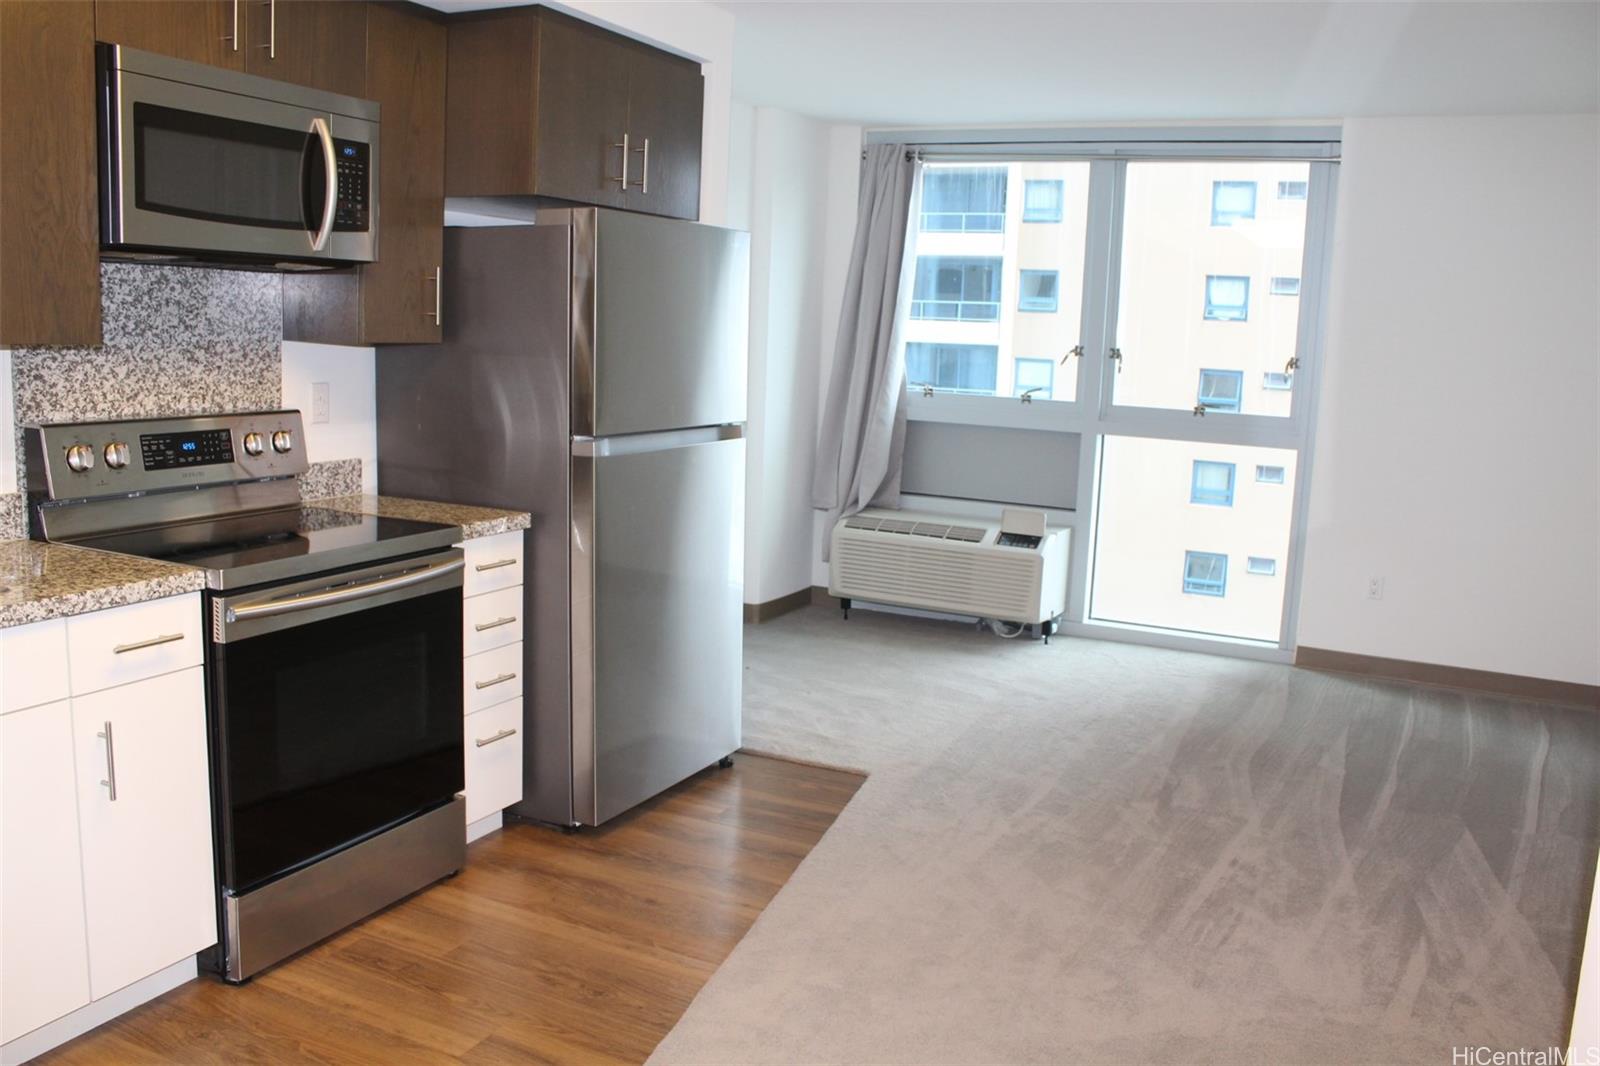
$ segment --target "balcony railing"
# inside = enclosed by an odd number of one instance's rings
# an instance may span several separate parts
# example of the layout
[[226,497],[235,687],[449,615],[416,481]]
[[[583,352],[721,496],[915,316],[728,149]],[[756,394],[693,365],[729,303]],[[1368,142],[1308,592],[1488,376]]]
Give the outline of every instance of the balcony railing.
[[1000,305],[998,301],[945,300],[913,300],[910,314],[913,319],[959,321],[998,321]]
[[922,212],[920,227],[924,232],[952,232],[997,233],[1004,231],[1004,212]]

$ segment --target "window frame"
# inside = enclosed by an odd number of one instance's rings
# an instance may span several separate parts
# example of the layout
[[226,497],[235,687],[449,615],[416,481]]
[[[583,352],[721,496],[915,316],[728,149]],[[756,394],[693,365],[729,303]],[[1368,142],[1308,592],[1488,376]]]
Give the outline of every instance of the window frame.
[[[1244,323],[1249,321],[1250,286],[1251,278],[1247,275],[1219,275],[1205,274],[1204,291],[1203,320],[1228,323]],[[1213,285],[1220,283],[1243,283],[1243,298],[1239,304],[1224,304],[1216,302],[1213,295]],[[1216,309],[1237,307],[1240,313],[1236,316],[1215,313]]]
[[[1227,227],[1242,221],[1256,221],[1259,206],[1259,183],[1254,180],[1247,181],[1239,180],[1217,179],[1212,181],[1210,225],[1214,227]],[[1219,194],[1226,189],[1237,191],[1247,187],[1250,191],[1250,204],[1248,213],[1224,210],[1218,206]]]
[[[1267,557],[1247,556],[1246,571],[1247,575],[1277,577],[1277,562],[1275,558]],[[1265,563],[1267,568],[1261,569],[1257,567],[1257,563]]]
[[[1060,271],[1056,269],[1028,268],[1019,268],[1018,299],[1016,310],[1023,313],[1058,313],[1060,304]],[[1053,282],[1053,291],[1046,306],[1045,297],[1027,295],[1027,283],[1030,277],[1037,279],[1050,278]]]
[[[1244,388],[1243,379],[1244,371],[1221,368],[1211,368],[1201,367],[1199,373],[1196,394],[1196,404],[1209,412],[1237,414],[1242,412]],[[1217,380],[1230,380],[1237,383],[1236,395],[1231,405],[1206,399],[1205,386],[1209,376]]]
[[[1190,503],[1209,506],[1233,507],[1237,484],[1237,463],[1216,460],[1194,459],[1192,463],[1191,480]],[[1201,476],[1202,468],[1225,468],[1227,477],[1227,484],[1225,490],[1215,490],[1201,487]]]
[[[1065,183],[1063,178],[1024,178],[1021,222],[1025,224],[1041,223],[1045,224],[1062,222],[1064,217],[1064,201]],[[1036,209],[1029,204],[1029,192],[1036,187],[1053,187],[1053,205],[1041,214],[1035,214]]]
[[[1226,597],[1228,566],[1228,557],[1226,553],[1185,550],[1183,571],[1182,592],[1187,595],[1199,595],[1217,598]],[[1221,560],[1221,578],[1213,582],[1210,578],[1196,579],[1190,575],[1191,562],[1199,559],[1214,560]]]
[[[1256,464],[1255,483],[1271,485],[1282,485],[1286,483],[1286,467],[1270,464]],[[1279,473],[1276,478],[1263,477],[1263,472],[1275,470]]]
[[[1309,181],[1289,180],[1279,180],[1277,184],[1277,199],[1285,201],[1304,201],[1308,199]],[[1298,187],[1297,194],[1291,187]]]
[[1293,373],[1289,371],[1263,371],[1262,389],[1268,391],[1291,391],[1293,387]]
[[[1298,276],[1277,275],[1269,277],[1268,295],[1299,297],[1301,288],[1301,280]],[[1280,287],[1280,283],[1287,283],[1292,281],[1292,288]]]

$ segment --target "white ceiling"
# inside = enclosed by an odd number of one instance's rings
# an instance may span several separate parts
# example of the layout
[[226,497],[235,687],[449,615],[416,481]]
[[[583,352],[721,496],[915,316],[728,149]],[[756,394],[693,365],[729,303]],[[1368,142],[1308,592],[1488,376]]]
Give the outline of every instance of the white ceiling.
[[1207,0],[1092,2],[792,2],[788,0],[725,0],[736,19],[735,95],[741,100],[871,126],[1269,118],[1340,118],[1359,115],[1552,113],[1600,111],[1600,3],[1322,2],[1217,3]]

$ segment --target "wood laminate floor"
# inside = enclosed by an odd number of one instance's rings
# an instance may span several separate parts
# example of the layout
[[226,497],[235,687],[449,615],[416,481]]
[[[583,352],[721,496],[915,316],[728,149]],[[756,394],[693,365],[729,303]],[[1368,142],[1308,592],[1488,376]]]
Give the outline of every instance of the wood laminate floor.
[[205,976],[35,1061],[53,1064],[122,1063],[459,1062],[643,1062],[865,780],[857,774],[740,755],[731,770],[710,769],[603,828],[570,835],[516,824],[471,845],[467,869],[235,989]]

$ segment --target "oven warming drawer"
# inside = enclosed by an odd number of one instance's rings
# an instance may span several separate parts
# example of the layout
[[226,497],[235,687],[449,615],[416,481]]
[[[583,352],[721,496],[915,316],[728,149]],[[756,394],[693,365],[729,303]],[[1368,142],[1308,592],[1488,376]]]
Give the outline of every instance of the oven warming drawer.
[[227,956],[221,960],[222,977],[231,982],[242,982],[260,971],[462,868],[465,861],[465,800],[458,796],[444,805],[243,895],[223,893],[224,946]]

